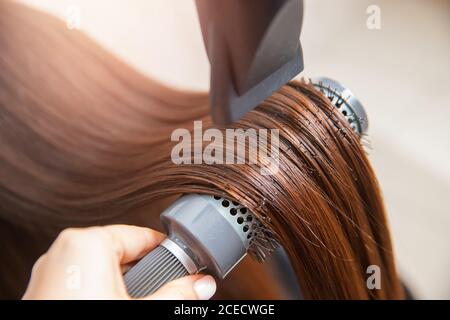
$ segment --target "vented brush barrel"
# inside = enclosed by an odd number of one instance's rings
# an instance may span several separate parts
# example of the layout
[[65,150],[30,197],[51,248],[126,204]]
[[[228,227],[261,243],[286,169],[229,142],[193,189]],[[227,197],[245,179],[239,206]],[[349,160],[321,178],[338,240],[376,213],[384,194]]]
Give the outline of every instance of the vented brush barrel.
[[360,101],[350,90],[337,81],[326,77],[311,78],[311,83],[329,99],[334,106],[339,110],[349,123],[351,128],[360,136],[362,136],[367,133],[368,127],[368,118],[362,103]]
[[[235,202],[217,196],[201,195],[194,194],[182,196],[161,214],[161,220],[169,238],[162,242],[161,245],[148,254],[125,274],[124,281],[130,296],[135,297],[140,297],[148,295],[154,292],[167,282],[189,274],[194,274],[202,270],[222,280],[246,254],[250,246],[254,246],[257,254],[264,258],[264,248],[259,244],[261,236],[267,236],[269,232],[263,232],[263,227],[251,213],[248,209]],[[276,241],[272,239],[266,239],[265,243],[271,244],[268,249],[276,247]]]

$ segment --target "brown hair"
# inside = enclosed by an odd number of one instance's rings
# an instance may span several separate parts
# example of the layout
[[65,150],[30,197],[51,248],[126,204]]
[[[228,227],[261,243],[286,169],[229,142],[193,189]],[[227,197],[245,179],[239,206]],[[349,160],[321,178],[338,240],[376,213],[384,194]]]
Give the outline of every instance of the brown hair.
[[[210,126],[206,95],[174,91],[146,78],[100,48],[82,33],[66,30],[59,20],[17,4],[0,0],[0,131],[0,217],[4,224],[12,224],[37,230],[55,226],[55,230],[68,226],[110,223],[144,207],[147,215],[158,216],[162,201],[182,193],[220,194],[236,200],[250,209],[273,230],[278,240],[287,251],[305,298],[367,299],[403,298],[403,294],[395,269],[390,237],[380,191],[374,174],[358,138],[346,121],[329,101],[308,84],[293,82],[285,86],[230,128],[279,128],[280,142],[279,171],[272,175],[261,175],[259,164],[221,165],[176,165],[170,161],[170,153],[173,143],[168,140],[174,128],[191,128],[194,119],[203,119],[205,129]],[[381,290],[370,290],[367,286],[367,267],[377,265],[381,271]]]

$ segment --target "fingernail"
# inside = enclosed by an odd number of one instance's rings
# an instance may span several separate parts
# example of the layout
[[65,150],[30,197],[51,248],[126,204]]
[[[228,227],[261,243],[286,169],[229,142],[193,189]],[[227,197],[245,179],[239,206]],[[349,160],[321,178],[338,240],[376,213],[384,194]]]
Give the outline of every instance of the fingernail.
[[208,275],[206,275],[194,283],[194,290],[199,300],[207,300],[211,298],[214,294],[216,290],[216,283],[213,277]]

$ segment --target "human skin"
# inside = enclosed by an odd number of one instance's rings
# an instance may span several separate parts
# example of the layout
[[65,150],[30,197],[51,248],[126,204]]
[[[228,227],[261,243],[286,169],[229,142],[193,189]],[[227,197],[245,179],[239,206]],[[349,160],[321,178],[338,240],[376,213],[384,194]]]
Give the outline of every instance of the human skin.
[[[127,300],[131,299],[126,290],[123,279],[123,272],[127,270],[131,264],[153,249],[164,239],[164,235],[151,229],[141,227],[122,225],[109,225],[111,226],[83,228],[77,229],[73,228],[64,230],[57,238],[46,253],[37,260],[33,268],[31,279],[23,299],[120,299]],[[207,300],[215,293],[216,287],[215,280],[210,276],[197,274],[178,279],[167,284],[151,295],[142,299],[149,300],[173,299],[178,300]]]

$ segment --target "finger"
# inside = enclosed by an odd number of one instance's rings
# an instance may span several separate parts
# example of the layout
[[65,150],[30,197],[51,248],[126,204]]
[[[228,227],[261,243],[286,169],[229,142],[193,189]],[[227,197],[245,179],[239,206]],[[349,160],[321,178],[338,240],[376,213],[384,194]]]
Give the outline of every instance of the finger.
[[130,263],[122,264],[120,267],[122,275],[123,274],[125,274],[127,272],[138,263],[138,261],[134,261],[132,262],[128,262]]
[[208,300],[213,296],[216,290],[216,283],[213,277],[208,275],[193,275],[181,278],[168,283],[150,296],[143,299],[147,300]]
[[123,225],[111,225],[109,226],[101,227],[101,230],[107,233],[111,237],[118,260],[119,260],[120,264],[127,264],[142,257],[151,250],[155,248],[158,244],[162,242],[166,235],[151,229],[142,227]]

